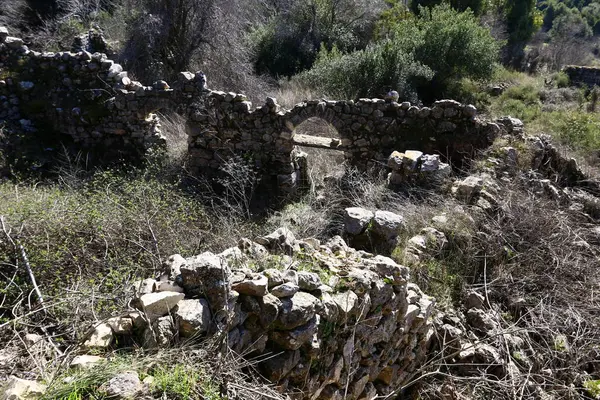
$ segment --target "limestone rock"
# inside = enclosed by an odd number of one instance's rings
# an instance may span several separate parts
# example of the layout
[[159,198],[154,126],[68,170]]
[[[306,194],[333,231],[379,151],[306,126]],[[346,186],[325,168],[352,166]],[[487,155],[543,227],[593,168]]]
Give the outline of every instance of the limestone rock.
[[284,283],[283,273],[280,270],[272,268],[270,268],[263,271],[262,274],[268,278],[268,285],[269,289],[274,288],[272,287],[278,286]]
[[33,381],[18,378],[12,375],[8,380],[2,391],[2,400],[34,400],[44,395],[47,389],[46,385]]
[[416,170],[420,163],[423,155],[424,154],[420,151],[412,150],[408,150],[404,152],[403,163],[403,167],[408,170],[412,171]]
[[238,248],[245,254],[254,260],[261,259],[265,257],[269,254],[268,250],[262,245],[254,242],[246,238],[241,238],[238,243]]
[[468,310],[473,308],[478,309],[484,309],[484,305],[485,299],[482,295],[474,291],[472,291],[468,293],[465,301],[465,305],[467,309]]
[[171,280],[175,281],[181,273],[181,268],[186,262],[185,258],[178,254],[174,254],[169,257],[164,263],[164,272],[168,275]]
[[173,281],[169,280],[170,281],[160,281],[156,283],[155,287],[155,291],[158,292],[171,292],[184,293],[184,289]]
[[457,183],[456,187],[454,189],[457,198],[468,203],[480,192],[483,187],[483,181],[480,177],[474,176],[470,176]]
[[136,281],[131,285],[131,289],[135,296],[139,296],[150,293],[155,292],[156,280],[151,278],[147,278],[147,279]]
[[439,155],[435,154],[437,155],[424,154],[421,158],[421,164],[420,171],[423,172],[433,172],[437,171],[440,167],[440,159]]
[[189,300],[181,300],[177,305],[174,313],[179,327],[180,334],[185,337],[190,337],[199,334],[205,333],[209,331],[211,320],[210,308],[208,302],[204,299],[191,299]]
[[270,334],[270,339],[282,348],[288,350],[294,350],[299,349],[302,345],[311,341],[313,336],[317,330],[317,318],[312,318],[307,324],[294,328],[296,329],[281,331],[272,331]]
[[302,271],[298,271],[298,285],[300,289],[308,291],[313,291],[318,289],[322,284],[321,280],[318,274],[312,272]]
[[299,286],[295,284],[290,282],[287,282],[280,285],[276,286],[271,289],[271,294],[279,298],[288,297],[294,296],[299,290]]
[[113,331],[109,324],[105,323],[102,323],[96,326],[88,338],[84,343],[84,346],[88,348],[105,348],[109,347],[112,343],[114,336]]
[[176,306],[178,302],[184,299],[185,295],[181,293],[173,292],[161,292],[157,293],[150,293],[142,296],[134,302],[136,308],[146,313],[149,319],[153,321],[160,317],[166,315]]
[[115,334],[131,334],[133,329],[133,322],[131,318],[127,317],[112,317],[114,318],[109,318],[106,322],[111,328]]
[[471,327],[480,332],[486,334],[491,333],[496,331],[498,327],[498,323],[493,319],[491,315],[480,309],[472,308],[466,312],[467,321]]
[[187,259],[186,265],[181,267],[182,285],[188,295],[196,295],[201,294],[206,298],[210,305],[213,315],[222,309],[227,305],[227,298],[226,294],[230,289],[230,284],[227,278],[230,274],[230,270],[226,262],[220,257],[209,252],[205,252],[191,259]]
[[235,266],[240,266],[244,264],[248,260],[248,256],[237,246],[226,249],[217,256],[222,258],[227,261],[230,265]]
[[351,207],[345,209],[344,214],[344,221],[345,231],[349,234],[354,235],[358,235],[362,233],[367,227],[371,222],[374,217],[374,213],[368,210],[358,207]]
[[359,298],[353,291],[349,290],[341,293],[336,293],[331,296],[336,305],[337,305],[339,314],[342,318],[342,320],[345,320],[351,316],[357,311]]
[[19,38],[7,36],[4,40],[5,43],[9,48],[13,49],[17,49],[21,48],[24,44],[23,40]]
[[314,317],[317,304],[319,304],[319,300],[311,294],[303,292],[298,292],[293,297],[281,299],[282,307],[275,323],[276,328],[284,330],[289,330],[305,324],[311,320]]
[[267,277],[263,275],[259,275],[256,279],[246,280],[236,283],[232,284],[232,289],[242,294],[261,297],[267,294],[268,281]]
[[256,239],[257,243],[266,247],[273,250],[281,250],[287,254],[291,254],[299,249],[295,236],[289,229],[285,228],[279,228],[274,232],[266,236],[260,237]]
[[81,369],[88,369],[104,361],[103,357],[92,355],[80,355],[75,357],[74,357],[70,364],[70,368]]
[[108,70],[108,78],[114,78],[124,70],[120,64],[112,64]]
[[393,285],[401,285],[407,282],[409,275],[409,269],[406,267],[398,264],[390,258],[381,255],[377,255],[371,259],[363,259],[363,265],[370,270],[377,273],[382,278],[386,278],[391,280]]
[[392,169],[392,170],[397,171],[402,169],[402,164],[404,156],[404,154],[397,151],[393,151],[388,158],[387,166]]
[[144,391],[144,387],[141,381],[140,381],[138,373],[134,371],[128,371],[118,374],[102,385],[99,389],[100,392],[105,394],[107,397],[112,399],[131,400],[138,398],[140,394]]
[[165,347],[169,346],[175,337],[171,316],[165,316],[157,319],[152,325],[152,329],[148,326],[143,333],[142,341],[143,347],[150,349],[158,347]]
[[266,378],[274,382],[278,382],[283,378],[297,365],[300,360],[300,353],[299,349],[294,351],[287,351],[270,358],[259,364],[264,371]]
[[397,237],[399,233],[405,226],[404,218],[400,215],[387,211],[378,210],[375,213],[373,221],[373,232],[379,235],[389,241],[393,241]]

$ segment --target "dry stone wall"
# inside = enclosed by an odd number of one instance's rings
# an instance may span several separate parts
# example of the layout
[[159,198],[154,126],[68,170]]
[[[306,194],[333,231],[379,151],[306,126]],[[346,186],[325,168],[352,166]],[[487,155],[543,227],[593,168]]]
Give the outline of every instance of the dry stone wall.
[[39,53],[28,49],[21,39],[8,36],[6,29],[0,29],[0,123],[41,135],[49,129],[68,136],[83,149],[95,149],[110,155],[144,154],[150,148],[164,144],[160,129],[160,122],[154,112],[164,109],[176,110],[187,117],[190,165],[196,173],[218,170],[224,161],[235,155],[242,155],[247,160],[252,160],[265,174],[277,179],[277,183],[281,188],[294,189],[301,178],[305,161],[296,149],[295,128],[308,118],[319,117],[329,122],[338,130],[341,140],[332,142],[332,147],[343,150],[349,163],[364,168],[374,165],[384,166],[392,150],[411,148],[438,154],[458,161],[489,145],[499,130],[498,125],[478,119],[476,107],[449,100],[438,101],[431,108],[379,99],[360,99],[356,101],[337,101],[313,100],[300,103],[290,110],[281,108],[274,98],[267,98],[265,104],[255,108],[243,94],[207,90],[205,74],[183,72],[172,85],[160,80],[147,87],[131,79],[123,68],[101,53],[77,52]]
[[387,395],[410,381],[423,364],[432,332],[431,316],[435,302],[409,281],[409,269],[385,257],[351,249],[339,236],[322,245],[315,239],[297,240],[289,230],[281,228],[269,235],[255,240],[241,239],[238,245],[219,254],[207,253],[185,259],[178,255],[170,256],[162,276],[155,279],[147,279],[135,285],[139,295],[131,303],[138,311],[131,311],[97,326],[85,343],[89,347],[110,347],[118,335],[131,335],[138,344],[147,348],[162,347],[183,341],[202,341],[208,338],[223,338],[231,350],[252,360],[263,375],[280,389],[299,399],[371,399],[378,395]]
[[585,85],[589,87],[600,86],[600,68],[584,66],[565,66],[564,71],[568,76],[571,84],[580,85]]

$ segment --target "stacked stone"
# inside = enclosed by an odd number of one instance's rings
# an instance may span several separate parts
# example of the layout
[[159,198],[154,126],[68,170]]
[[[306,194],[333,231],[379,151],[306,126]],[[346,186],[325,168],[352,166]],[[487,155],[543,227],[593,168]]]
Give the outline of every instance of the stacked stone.
[[202,73],[183,72],[172,86],[160,79],[149,87],[132,80],[124,69],[101,53],[78,52],[40,53],[30,51],[21,39],[10,37],[3,27],[0,31],[0,119],[20,129],[22,119],[27,127],[35,126],[35,121],[49,122],[54,130],[69,135],[84,148],[103,147],[106,152],[133,152],[139,154],[154,146],[163,144],[159,121],[153,112],[165,108],[177,110],[188,118],[190,166],[198,173],[219,169],[223,162],[235,154],[252,159],[263,174],[274,177],[282,189],[293,190],[301,179],[304,159],[296,154],[293,135],[295,127],[310,117],[319,117],[331,122],[341,136],[341,146],[350,164],[363,168],[385,164],[393,148],[418,148],[430,153],[442,152],[457,161],[490,144],[499,130],[498,125],[477,119],[475,107],[450,100],[437,101],[432,107],[418,107],[407,102],[397,103],[394,95],[384,99],[360,99],[356,101],[311,100],[298,104],[291,110],[283,110],[273,98],[268,98],[265,104],[255,109],[243,94],[206,90],[206,76]]
[[585,85],[591,88],[594,86],[600,86],[600,68],[587,66],[575,66],[571,65],[569,66],[565,66],[563,70],[568,76],[571,84],[576,85]]
[[278,186],[284,189],[293,190],[301,176],[301,166],[304,161],[296,153],[291,131],[285,127],[282,117],[284,114],[274,98],[267,98],[264,105],[253,110],[252,105],[245,95],[218,91],[208,91],[190,107],[188,126],[190,165],[198,173],[207,167],[218,169],[222,162],[234,154],[246,154],[254,162],[255,166],[269,174],[277,176]]
[[388,175],[388,184],[392,186],[404,183],[408,180],[415,179],[429,183],[438,183],[450,175],[451,171],[450,165],[440,161],[439,155],[423,154],[422,152],[414,150],[408,150],[403,153],[396,151],[392,152],[388,159],[387,166],[392,170]]
[[43,126],[70,136],[85,149],[97,146],[120,153],[129,145],[138,153],[163,143],[157,118],[152,114],[140,113],[139,100],[141,84],[131,80],[121,66],[108,59],[104,53],[75,52],[41,53],[29,50],[21,39],[10,37],[4,27],[0,30],[0,120],[17,129],[26,121],[35,120],[25,125],[35,126],[35,121],[50,122],[51,126]]
[[408,281],[408,269],[383,256],[376,256],[349,248],[339,236],[322,246],[316,239],[298,240],[287,229],[281,229],[254,242],[245,238],[235,247],[218,254],[206,253],[187,259],[177,255],[171,257],[163,274],[158,280],[148,279],[136,285],[138,296],[132,303],[138,310],[118,319],[113,318],[95,329],[87,343],[89,347],[111,345],[111,333],[128,331],[145,347],[166,346],[183,338],[201,339],[227,331],[228,345],[235,351],[263,361],[258,365],[264,375],[282,389],[304,393],[302,398],[327,399],[361,399],[388,394],[407,382],[423,361],[431,333],[430,316],[434,302]]
[[319,117],[328,121],[336,128],[342,137],[339,149],[343,150],[350,164],[365,168],[374,163],[386,163],[391,148],[414,146],[429,151],[443,151],[458,159],[465,154],[472,154],[475,149],[483,148],[490,144],[500,130],[497,124],[484,122],[476,118],[476,109],[471,105],[464,105],[451,100],[438,101],[431,107],[416,107],[407,102],[401,103],[379,99],[361,99],[357,101],[338,101],[312,100],[297,104],[292,110],[282,110],[273,99],[268,99],[267,104],[254,110],[243,95],[233,93],[209,92],[204,99],[202,112],[192,112],[190,151],[193,165],[198,171],[208,166],[216,168],[225,154],[232,151],[251,153],[270,175],[278,175],[280,184],[294,185],[297,180],[299,163],[295,162],[292,153],[294,128],[307,119],[313,117]]

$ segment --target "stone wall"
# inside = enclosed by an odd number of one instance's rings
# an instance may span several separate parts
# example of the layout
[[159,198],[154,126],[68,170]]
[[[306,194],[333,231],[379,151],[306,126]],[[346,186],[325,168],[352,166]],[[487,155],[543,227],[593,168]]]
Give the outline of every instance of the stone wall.
[[439,154],[456,162],[489,145],[499,130],[498,125],[477,118],[475,107],[450,100],[437,101],[432,107],[417,107],[407,103],[387,102],[381,99],[360,99],[356,101],[336,101],[314,100],[301,103],[286,111],[272,98],[267,98],[265,105],[254,108],[244,95],[207,90],[205,74],[182,72],[176,82],[156,81],[150,87],[131,80],[121,66],[110,60],[102,53],[79,52],[39,53],[28,49],[21,39],[10,37],[5,29],[0,29],[0,122],[43,135],[48,129],[68,136],[82,149],[92,149],[112,155],[144,154],[147,150],[164,142],[160,132],[160,123],[154,112],[164,109],[176,110],[187,117],[190,166],[197,173],[217,170],[223,161],[235,154],[253,161],[265,174],[277,179],[278,186],[293,189],[301,177],[304,159],[297,157],[294,129],[308,118],[319,117],[331,123],[338,131],[341,139],[330,146],[344,151],[349,164],[364,168],[385,164],[392,150],[411,148]]
[[0,122],[15,130],[20,130],[41,136],[56,133],[68,136],[82,149],[96,148],[109,156],[129,155],[143,152],[163,141],[160,133],[158,119],[141,108],[136,93],[141,90],[153,97],[160,97],[162,93],[145,88],[129,79],[121,67],[100,53],[78,52],[41,53],[29,50],[20,39],[8,36],[0,27]]
[[423,294],[416,285],[409,283],[409,269],[386,257],[374,255],[348,247],[339,236],[322,245],[314,239],[298,240],[287,229],[280,229],[272,234],[253,241],[243,238],[238,245],[219,254],[205,253],[186,259],[176,255],[169,258],[163,275],[155,279],[147,279],[136,285],[139,295],[131,304],[141,311],[131,311],[97,326],[85,343],[90,348],[111,346],[118,335],[133,335],[138,344],[147,348],[166,347],[181,341],[202,341],[212,337],[223,337],[230,349],[254,361],[261,373],[269,380],[298,399],[370,399],[378,395],[387,395],[410,381],[424,362],[428,343],[432,334],[430,317],[434,306],[433,299]]
[[585,85],[589,87],[593,87],[595,85],[600,86],[600,68],[595,67],[581,66],[566,66],[563,70],[568,76],[571,84],[578,85]]

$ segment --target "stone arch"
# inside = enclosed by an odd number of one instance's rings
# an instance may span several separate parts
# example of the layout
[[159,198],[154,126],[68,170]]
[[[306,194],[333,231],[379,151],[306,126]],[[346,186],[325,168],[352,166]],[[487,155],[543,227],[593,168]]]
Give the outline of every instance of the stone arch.
[[242,155],[253,161],[263,174],[276,179],[277,185],[285,190],[293,190],[302,174],[303,160],[297,157],[294,128],[308,118],[318,117],[333,125],[340,135],[338,149],[343,150],[348,163],[356,167],[385,166],[388,155],[395,150],[417,149],[430,153],[440,153],[455,161],[472,155],[474,151],[489,145],[500,128],[476,117],[476,108],[450,100],[437,101],[432,107],[419,107],[406,103],[387,102],[381,99],[359,99],[354,101],[311,100],[298,104],[289,111],[280,107],[274,98],[267,98],[265,104],[254,108],[244,94],[207,90],[204,73],[182,72],[172,86],[161,80],[149,87],[131,80],[121,66],[99,53],[78,52],[40,53],[30,51],[21,39],[8,37],[4,30],[0,30],[0,68],[8,70],[16,77],[0,81],[0,94],[10,100],[3,103],[0,112],[0,121],[7,121],[17,127],[23,117],[38,117],[62,133],[71,136],[81,148],[99,148],[103,143],[107,158],[113,153],[122,154],[131,151],[144,154],[149,148],[163,144],[158,120],[152,112],[168,107],[176,108],[187,117],[188,151],[192,170],[199,174],[218,169],[222,161],[233,155]]

